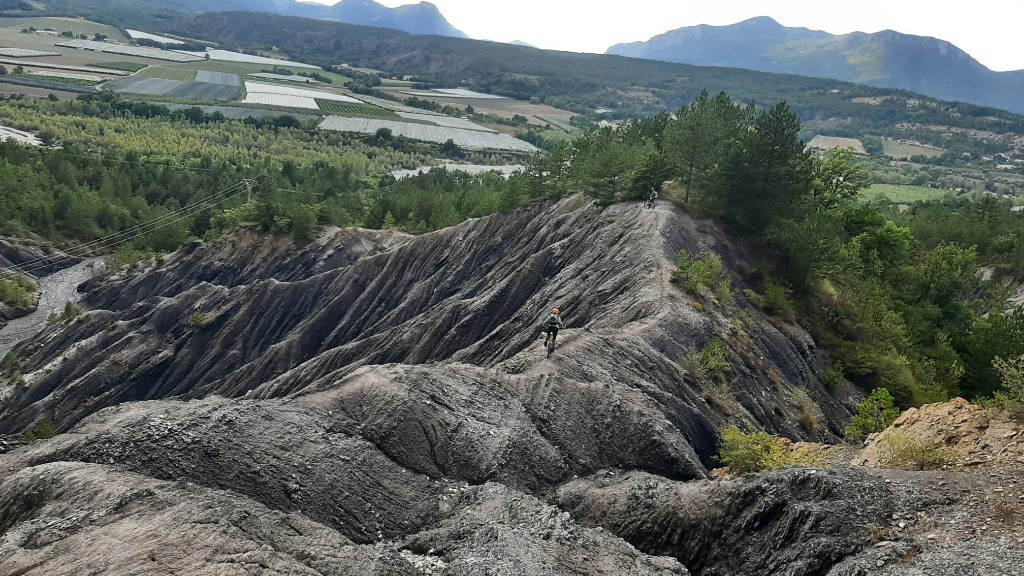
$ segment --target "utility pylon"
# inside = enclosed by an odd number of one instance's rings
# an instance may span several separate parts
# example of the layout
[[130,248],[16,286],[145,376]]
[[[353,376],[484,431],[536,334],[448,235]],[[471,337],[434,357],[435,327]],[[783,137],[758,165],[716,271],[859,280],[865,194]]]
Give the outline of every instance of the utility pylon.
[[251,178],[243,178],[242,183],[246,184],[246,205],[253,201],[253,189],[259,186],[259,182]]

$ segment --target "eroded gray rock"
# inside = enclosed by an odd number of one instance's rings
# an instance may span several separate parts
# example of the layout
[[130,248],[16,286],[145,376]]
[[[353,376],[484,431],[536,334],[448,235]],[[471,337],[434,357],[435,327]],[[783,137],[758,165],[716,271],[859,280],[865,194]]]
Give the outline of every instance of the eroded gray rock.
[[[217,542],[266,570],[385,574],[686,574],[685,563],[701,571],[724,565],[739,540],[699,524],[670,503],[639,509],[572,479],[615,468],[676,487],[706,476],[716,449],[716,430],[727,423],[753,424],[798,439],[834,440],[850,413],[851,398],[823,389],[816,376],[824,370],[811,341],[799,327],[772,323],[737,292],[735,304],[696,300],[670,281],[677,251],[715,251],[731,268],[735,287],[742,288],[743,253],[712,227],[666,205],[651,211],[620,204],[603,210],[573,199],[476,220],[419,237],[360,230],[335,231],[306,246],[242,234],[214,242],[195,244],[137,274],[88,284],[86,315],[48,330],[17,348],[25,383],[0,392],[0,433],[16,433],[47,417],[65,434],[0,455],[0,480],[15,511],[18,494],[31,501],[37,475],[73,469],[75,479],[123,473],[153,486],[193,486],[200,491],[174,518],[184,518],[190,506],[205,506],[209,519],[237,514],[300,516],[312,525],[306,530],[346,551],[335,564],[295,553],[283,535],[244,535]],[[776,480],[774,507],[756,514],[764,502],[755,486],[740,483],[721,490],[736,502],[720,519],[750,529],[750,513],[794,539],[791,547],[759,559],[775,567],[825,566],[848,553],[854,536],[828,539],[815,562],[799,551],[818,516],[778,504],[788,496],[813,511],[829,482]],[[39,514],[66,522],[74,505],[89,511],[118,496],[115,477],[109,495],[95,487],[78,503],[72,491],[50,493],[5,524],[0,559],[34,567],[28,528]],[[680,366],[679,357],[698,351],[716,336],[724,340],[731,366],[722,377],[694,375]],[[550,359],[537,341],[540,320],[553,305],[563,309],[567,324]],[[55,566],[84,543],[68,530],[43,546],[40,567]],[[181,534],[161,522],[159,510],[127,507],[123,517],[154,533]],[[151,547],[139,541],[111,573],[138,574]],[[689,539],[703,560],[649,533],[647,527]],[[174,566],[197,562],[195,573],[216,572],[220,556],[182,558]],[[209,511],[210,494],[230,495],[231,504]],[[278,555],[249,555],[253,546],[270,546]],[[614,533],[578,525],[576,516],[591,526],[608,525]]]

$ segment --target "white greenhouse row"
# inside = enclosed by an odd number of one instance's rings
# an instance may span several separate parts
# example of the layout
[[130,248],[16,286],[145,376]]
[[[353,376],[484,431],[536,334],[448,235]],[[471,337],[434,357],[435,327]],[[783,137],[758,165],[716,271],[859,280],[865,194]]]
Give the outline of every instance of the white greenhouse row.
[[319,110],[318,106],[315,99],[311,97],[280,94],[249,92],[241,102],[244,104],[255,104],[304,109]]
[[129,55],[161,60],[180,62],[193,62],[205,60],[201,57],[177,51],[167,51],[155,48],[122,45],[96,41],[75,39],[56,44],[56,46],[67,47],[109,53]]
[[175,39],[126,28],[125,30],[130,37],[134,39],[145,39],[166,44],[183,44],[186,42]]
[[532,145],[506,134],[485,132],[381,119],[355,118],[329,116],[320,123],[319,129],[357,133],[374,134],[381,128],[390,129],[393,135],[406,137],[412,139],[438,143],[443,143],[450,139],[459,147],[470,150],[506,150],[531,153],[539,150]]
[[360,101],[345,95],[322,91],[265,83],[246,81],[245,84],[246,92],[250,94],[257,93],[284,95],[317,99],[329,100],[352,103],[360,103]]
[[217,49],[208,49],[204,52],[193,52],[176,50],[176,52],[193,56],[200,59],[204,59],[208,56],[210,60],[276,65],[316,69],[320,69],[318,66],[278,59],[257,56],[230,51]]
[[406,119],[427,122],[451,128],[459,128],[469,130],[474,130],[488,132],[495,132],[497,131],[477,124],[465,119],[447,116],[428,115],[424,114],[403,112],[399,111],[397,114],[401,117]]

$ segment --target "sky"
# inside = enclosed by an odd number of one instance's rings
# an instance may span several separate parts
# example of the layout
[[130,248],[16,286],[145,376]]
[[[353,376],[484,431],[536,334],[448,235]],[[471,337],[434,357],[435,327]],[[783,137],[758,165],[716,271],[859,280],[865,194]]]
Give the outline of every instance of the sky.
[[[612,44],[647,40],[653,36],[678,28],[700,24],[728,25],[756,16],[769,16],[787,27],[803,27],[839,35],[855,31],[874,32],[889,29],[908,34],[935,37],[952,43],[992,70],[1024,70],[1024,44],[1017,40],[1020,33],[1020,18],[1015,16],[1017,0],[975,0],[959,3],[931,1],[868,0],[840,3],[817,0],[629,0],[625,2],[585,0],[432,0],[449,22],[472,38],[505,42],[519,40],[539,48],[603,54]],[[390,7],[415,3],[408,0],[375,0]],[[334,4],[338,0],[313,0],[325,4]],[[614,12],[608,6],[619,5]]]

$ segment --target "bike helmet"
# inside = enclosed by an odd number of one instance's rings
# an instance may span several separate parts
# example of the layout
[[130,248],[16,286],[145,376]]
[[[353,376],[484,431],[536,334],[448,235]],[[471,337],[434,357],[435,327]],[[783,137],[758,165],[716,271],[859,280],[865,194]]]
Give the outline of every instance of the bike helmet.
[[552,312],[554,314],[558,314],[560,313],[559,309],[555,308]]

